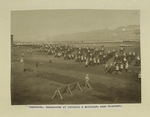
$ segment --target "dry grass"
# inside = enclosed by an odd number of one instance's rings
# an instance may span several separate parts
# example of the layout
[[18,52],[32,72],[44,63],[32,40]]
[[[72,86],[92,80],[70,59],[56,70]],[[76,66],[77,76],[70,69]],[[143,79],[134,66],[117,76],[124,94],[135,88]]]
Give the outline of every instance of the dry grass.
[[[65,60],[62,58],[55,58],[52,56],[45,53],[41,53],[39,54],[35,52],[31,55],[27,54],[27,47],[22,47],[19,49],[14,47],[12,50],[12,62],[16,62],[20,60],[21,53],[25,54],[24,60],[25,62],[25,72],[21,73],[11,73],[11,93],[12,105],[16,105],[39,104],[93,104],[116,103],[141,103],[141,84],[135,80],[137,80],[137,74],[133,71],[139,71],[141,67],[136,67],[131,65],[130,70],[132,71],[129,73],[124,73],[120,75],[114,74],[104,74],[103,70],[105,65],[95,66],[90,66],[86,69],[84,63],[77,63],[73,60]],[[84,92],[80,92],[79,90],[72,90],[73,96],[72,96],[67,93],[62,94],[63,100],[56,98],[55,100],[51,100],[52,97],[55,90],[59,87],[72,83],[73,82],[81,82],[81,87]],[[89,74],[92,91],[84,87],[82,83],[87,73]],[[128,51],[135,51],[139,52],[139,43],[133,47],[126,49]],[[35,65],[36,61],[40,62],[39,63],[39,67],[37,69]],[[110,45],[106,46],[107,50],[114,48],[114,46],[110,47]],[[49,59],[51,59],[53,63],[49,64]],[[116,47],[115,46],[116,50],[120,47]]]

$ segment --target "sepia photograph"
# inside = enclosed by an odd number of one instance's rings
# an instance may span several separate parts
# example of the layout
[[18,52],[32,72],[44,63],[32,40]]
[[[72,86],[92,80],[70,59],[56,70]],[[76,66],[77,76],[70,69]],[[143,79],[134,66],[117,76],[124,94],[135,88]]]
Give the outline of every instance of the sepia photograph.
[[10,37],[11,45],[11,81],[10,85],[11,105],[53,105],[60,104],[58,105],[73,104],[141,104],[141,62],[140,31],[140,10],[114,10],[92,9],[58,9],[48,10],[21,10],[11,11],[11,33]]

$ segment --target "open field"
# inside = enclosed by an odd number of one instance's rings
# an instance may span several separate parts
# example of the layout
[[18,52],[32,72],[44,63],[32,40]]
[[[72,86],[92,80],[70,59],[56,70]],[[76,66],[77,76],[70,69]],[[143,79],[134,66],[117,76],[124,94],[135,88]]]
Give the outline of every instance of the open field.
[[[52,55],[49,55],[46,53],[33,52],[33,54],[28,54],[27,51],[28,47],[23,46],[20,49],[16,47],[12,47],[11,52],[11,62],[19,62],[21,57],[21,53],[25,53],[24,61],[25,67],[25,71],[21,73],[17,73],[13,72],[11,74],[11,99],[12,105],[43,104],[100,104],[123,103],[141,103],[141,83],[137,81],[137,72],[139,72],[141,68],[138,66],[134,66],[134,61],[129,68],[131,72],[120,74],[121,75],[115,74],[104,74],[104,65],[94,66],[90,66],[87,68],[85,68],[85,63],[76,62],[73,60],[65,60],[62,58],[56,58]],[[65,85],[69,84],[74,82],[79,82],[83,91],[83,92],[76,90],[72,90],[73,96],[67,93],[62,94],[63,100],[59,98],[51,99],[56,89]],[[135,51],[136,53],[140,54],[140,43],[129,43],[133,45],[132,47],[127,47],[126,52],[132,51],[131,52]],[[105,43],[105,47],[106,51],[114,49],[119,50],[120,48],[117,43]],[[83,84],[86,74],[89,74],[90,81],[89,82],[92,88],[91,90],[83,86]],[[100,44],[93,44],[89,45],[96,48],[100,48]],[[39,64],[39,68],[36,67],[36,62],[40,63]],[[82,47],[86,45],[83,44],[77,44]],[[49,63],[50,58],[52,61],[52,63]]]

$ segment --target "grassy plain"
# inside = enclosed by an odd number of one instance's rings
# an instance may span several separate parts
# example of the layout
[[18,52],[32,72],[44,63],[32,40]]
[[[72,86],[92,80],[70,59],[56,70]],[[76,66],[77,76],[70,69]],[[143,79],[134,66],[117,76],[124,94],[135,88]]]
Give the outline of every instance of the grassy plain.
[[[85,68],[85,63],[80,63],[73,60],[65,60],[62,58],[56,58],[52,55],[49,55],[46,53],[33,52],[33,54],[28,54],[27,51],[28,47],[23,46],[19,49],[18,47],[11,47],[11,62],[19,62],[23,52],[25,54],[24,61],[25,67],[25,71],[21,73],[11,72],[11,99],[12,105],[32,105],[32,104],[36,105],[43,104],[47,105],[52,104],[103,104],[126,103],[141,103],[141,83],[137,81],[137,73],[142,68],[138,66],[134,66],[134,60],[131,64],[129,68],[131,72],[120,74],[121,75],[115,74],[104,74],[104,65],[94,66],[90,66],[87,68]],[[78,90],[72,90],[73,96],[67,93],[62,93],[63,101],[59,98],[52,99],[53,94],[58,87],[64,86],[74,82],[79,82],[83,91],[82,93]],[[135,51],[136,53],[140,54],[140,43],[128,43],[134,45],[131,47],[127,47],[126,52],[132,51],[131,52]],[[119,43],[105,43],[105,47],[106,51],[114,49],[119,50]],[[83,86],[83,84],[86,74],[89,74],[90,81],[89,82],[92,88],[91,90]],[[100,44],[88,44],[89,46],[93,46],[100,49]],[[38,68],[36,68],[36,62],[40,63],[39,64]],[[83,44],[78,44],[78,46],[86,46]],[[52,63],[49,63],[50,58],[52,61]]]

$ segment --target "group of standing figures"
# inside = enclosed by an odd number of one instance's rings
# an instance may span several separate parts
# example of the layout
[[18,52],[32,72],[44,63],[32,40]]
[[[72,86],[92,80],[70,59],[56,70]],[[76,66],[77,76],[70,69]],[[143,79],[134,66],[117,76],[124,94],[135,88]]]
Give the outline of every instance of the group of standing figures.
[[[96,47],[91,47],[87,45],[83,47],[73,46],[74,45],[52,44],[43,44],[41,45],[32,45],[30,49],[29,48],[28,53],[32,53],[34,51],[41,52],[45,52],[49,55],[54,55],[54,56],[59,58],[62,57],[65,59],[63,60],[70,60],[74,59],[76,63],[77,62],[85,62],[85,67],[91,66],[102,65],[100,64],[105,64],[105,70],[108,71],[112,71],[114,68],[117,72],[119,71],[128,70],[129,66],[133,60],[134,62],[135,60],[135,65],[140,65],[141,62],[140,57],[137,53],[133,52],[125,52],[125,48],[121,47],[119,51],[117,51],[114,49],[113,49],[110,51],[106,51],[103,43],[100,48],[101,49],[94,48]],[[108,62],[111,58],[112,59],[111,63],[108,64]]]

